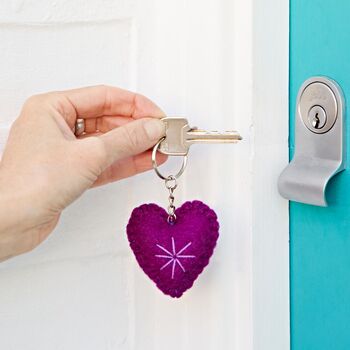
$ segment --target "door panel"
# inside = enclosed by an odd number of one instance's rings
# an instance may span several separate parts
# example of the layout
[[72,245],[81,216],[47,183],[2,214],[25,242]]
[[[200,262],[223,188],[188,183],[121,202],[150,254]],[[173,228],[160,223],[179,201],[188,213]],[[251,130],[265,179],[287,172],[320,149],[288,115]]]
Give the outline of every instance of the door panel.
[[[46,242],[32,252],[0,264],[0,348],[18,350],[96,350],[179,350],[285,350],[289,348],[288,204],[278,194],[276,186],[279,171],[288,161],[288,63],[289,0],[207,0],[103,0],[9,0],[0,5],[0,152],[3,147],[9,128],[26,97],[38,92],[104,83],[139,91],[157,102],[168,115],[187,115],[192,125],[213,130],[237,129],[245,139],[237,145],[204,145],[192,147],[187,168],[176,191],[176,206],[186,200],[202,199],[216,210],[220,223],[220,239],[211,263],[192,288],[179,300],[172,300],[161,294],[139,268],[127,242],[125,228],[131,210],[143,202],[156,202],[165,207],[168,195],[162,182],[152,172],[87,192],[63,213],[59,226]],[[167,169],[176,167],[172,161]]]
[[[162,181],[152,172],[102,188],[89,191],[64,212],[59,226],[46,242],[34,251],[0,265],[0,349],[34,350],[119,349],[141,350],[174,349],[250,349],[252,341],[251,302],[251,178],[247,175],[251,167],[251,149],[247,137],[242,145],[193,146],[185,175],[181,178],[175,194],[177,206],[186,200],[201,199],[217,210],[221,226],[221,237],[210,264],[190,291],[179,300],[172,300],[161,293],[139,268],[126,240],[125,227],[132,209],[142,203],[155,202],[165,207],[167,201],[167,192]],[[236,17],[250,18],[250,7],[229,1],[185,1],[155,0],[95,1],[29,1],[11,1],[0,14],[1,81],[0,100],[1,127],[5,128],[13,121],[25,97],[38,92],[104,83],[136,90],[155,100],[167,114],[188,116],[192,124],[213,130],[235,128],[247,136],[251,124],[250,113],[251,75],[249,38],[236,23]],[[240,55],[236,57],[231,53],[239,47]],[[243,29],[252,28],[249,20]]]
[[[327,190],[329,207],[323,208],[290,202],[291,255],[291,333],[292,349],[322,350],[327,349],[350,349],[350,268],[350,172],[346,170],[330,181]],[[350,53],[350,25],[348,16],[350,11],[350,2],[346,0],[291,0],[290,89],[290,151],[292,156],[294,148],[294,120],[296,95],[303,81],[312,76],[325,75],[337,81],[343,89],[346,100],[350,95],[350,75],[349,71]],[[349,139],[349,129],[347,125],[346,134]],[[349,108],[346,109],[348,119]]]

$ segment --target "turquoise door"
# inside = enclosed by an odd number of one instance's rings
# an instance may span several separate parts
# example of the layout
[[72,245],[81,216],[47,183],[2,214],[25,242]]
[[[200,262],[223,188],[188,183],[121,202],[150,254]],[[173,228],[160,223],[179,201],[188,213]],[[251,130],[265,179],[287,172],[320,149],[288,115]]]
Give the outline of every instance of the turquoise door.
[[[327,189],[329,207],[325,208],[290,202],[291,293],[291,349],[296,350],[350,350],[350,172],[346,169],[331,181]],[[290,151],[292,157],[294,148],[294,123],[295,103],[298,90],[302,83],[309,77],[323,75],[336,80],[343,90],[346,101],[350,101],[350,0],[291,0],[290,84]],[[347,120],[346,133],[349,145],[350,110],[347,106],[345,119]],[[346,152],[350,155],[349,148]]]

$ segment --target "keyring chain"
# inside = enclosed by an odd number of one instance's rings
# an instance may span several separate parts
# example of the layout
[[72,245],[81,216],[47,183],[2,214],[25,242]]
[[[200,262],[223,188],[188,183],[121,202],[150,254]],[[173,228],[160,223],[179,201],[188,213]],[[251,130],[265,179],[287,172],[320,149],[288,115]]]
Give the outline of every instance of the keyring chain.
[[169,193],[168,202],[169,200],[168,212],[168,216],[167,220],[169,224],[174,224],[176,220],[176,216],[175,212],[176,208],[174,204],[175,197],[174,196],[174,191],[177,187],[177,181],[175,176],[171,175],[169,175],[165,180],[165,187],[168,189]]
[[185,169],[187,162],[187,155],[184,155],[183,158],[182,165],[179,171],[174,175],[164,176],[158,169],[158,165],[156,160],[156,156],[158,149],[160,145],[166,138],[161,138],[154,147],[152,153],[152,164],[155,171],[158,176],[165,181],[165,186],[169,192],[168,202],[169,200],[168,211],[168,215],[167,222],[172,225],[176,222],[176,216],[175,212],[176,208],[174,204],[175,197],[174,196],[174,191],[177,187],[177,179],[181,176]]

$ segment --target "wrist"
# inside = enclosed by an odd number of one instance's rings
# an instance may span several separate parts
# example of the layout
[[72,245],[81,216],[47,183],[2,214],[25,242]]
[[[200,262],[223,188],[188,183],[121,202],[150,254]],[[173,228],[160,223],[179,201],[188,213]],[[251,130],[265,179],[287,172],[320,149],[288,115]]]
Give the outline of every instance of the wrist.
[[20,177],[16,176],[6,176],[4,171],[0,171],[0,262],[8,258],[31,250],[44,240],[56,225],[59,218],[59,213],[53,213],[49,214],[44,208],[42,200],[40,200],[43,191],[33,190],[33,186],[26,186],[20,181]]
[[35,216],[31,215],[30,210],[35,210],[33,205],[30,205],[30,202],[23,191],[12,183],[1,178],[0,183],[0,262],[9,258],[31,250],[39,243],[38,238],[40,237],[38,227],[33,219]]
[[17,233],[26,231],[32,224],[30,218],[30,211],[33,206],[31,206],[28,196],[18,183],[11,177],[7,177],[2,169],[0,172],[0,235],[8,233],[17,232]]

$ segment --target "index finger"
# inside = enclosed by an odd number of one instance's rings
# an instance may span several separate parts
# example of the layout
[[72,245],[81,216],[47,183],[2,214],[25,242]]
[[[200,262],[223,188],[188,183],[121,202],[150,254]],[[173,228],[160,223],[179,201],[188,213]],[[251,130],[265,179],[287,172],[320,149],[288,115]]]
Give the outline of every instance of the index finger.
[[115,87],[100,85],[102,86],[93,86],[84,88],[74,89],[60,92],[58,93],[66,98],[67,103],[70,103],[73,108],[66,108],[65,111],[66,116],[77,118],[95,118],[105,116],[114,116],[129,117],[135,119],[146,117],[152,117],[161,118],[165,116],[164,112],[155,104],[150,100],[144,96],[130,91]]

